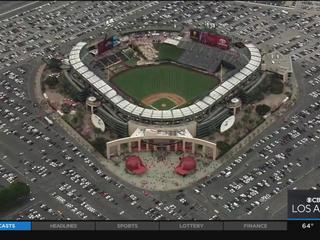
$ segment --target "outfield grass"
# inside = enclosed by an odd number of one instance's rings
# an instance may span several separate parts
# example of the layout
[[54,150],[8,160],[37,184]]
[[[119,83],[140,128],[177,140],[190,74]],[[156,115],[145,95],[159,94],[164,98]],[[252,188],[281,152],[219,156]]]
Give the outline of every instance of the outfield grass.
[[113,83],[117,85],[119,89],[120,89],[130,96],[140,100],[152,94],[164,92],[173,93],[181,96],[186,99],[187,102],[192,100],[206,93],[218,84],[218,80],[212,76],[200,73],[181,67],[171,64],[162,64],[162,65],[143,67],[137,67],[121,73],[112,78]]
[[170,100],[166,98],[162,98],[158,100],[152,104],[153,107],[159,110],[168,110],[176,106],[176,104]]
[[176,46],[165,43],[156,43],[155,42],[154,47],[158,52],[159,50],[158,56],[158,60],[163,61],[168,60],[177,61],[181,55],[184,51],[184,50],[177,47]]

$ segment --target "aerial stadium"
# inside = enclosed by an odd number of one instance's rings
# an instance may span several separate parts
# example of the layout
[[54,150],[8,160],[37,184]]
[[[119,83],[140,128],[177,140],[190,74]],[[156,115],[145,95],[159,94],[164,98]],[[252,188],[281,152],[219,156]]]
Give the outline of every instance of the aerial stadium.
[[[259,49],[251,43],[233,42],[231,38],[197,28],[192,27],[180,29],[176,28],[161,30],[143,30],[139,29],[121,33],[109,32],[100,39],[95,39],[89,42],[79,42],[72,49],[69,55],[69,74],[73,85],[80,89],[89,89],[91,95],[95,97],[101,104],[95,108],[94,114],[110,129],[116,133],[120,138],[113,141],[107,142],[107,158],[119,156],[125,152],[156,151],[168,151],[188,153],[195,155],[199,154],[204,158],[211,160],[216,160],[216,143],[200,139],[216,131],[224,131],[233,125],[235,111],[230,105],[239,103],[235,97],[239,91],[251,88],[261,75],[261,55]],[[181,176],[188,171],[183,170]],[[137,159],[137,165],[141,165]]]

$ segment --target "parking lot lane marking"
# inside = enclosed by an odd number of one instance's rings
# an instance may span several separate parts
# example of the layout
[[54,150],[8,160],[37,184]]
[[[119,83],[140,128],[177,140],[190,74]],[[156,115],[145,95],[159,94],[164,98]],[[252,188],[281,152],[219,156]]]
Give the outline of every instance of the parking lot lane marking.
[[34,1],[36,2],[32,2],[16,8],[8,11],[4,13],[2,13],[1,12],[0,17],[4,15],[8,14],[15,11],[26,7],[34,4],[40,2],[38,1]]
[[23,207],[25,208],[19,209],[9,214],[10,216],[14,216],[23,212],[27,210],[28,209],[30,209],[36,205],[42,202],[40,199],[39,201],[35,202],[30,205]]
[[16,169],[16,168],[6,161],[4,160],[6,159],[2,159],[2,161],[15,171],[19,173],[22,177],[29,180],[23,173]]

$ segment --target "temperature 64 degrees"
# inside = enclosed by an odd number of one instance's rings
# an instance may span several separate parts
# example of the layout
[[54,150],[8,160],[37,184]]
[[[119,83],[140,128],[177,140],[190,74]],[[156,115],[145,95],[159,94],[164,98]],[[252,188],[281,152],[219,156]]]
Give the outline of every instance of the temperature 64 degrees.
[[312,229],[314,227],[314,223],[302,223],[301,227],[303,228],[301,229]]

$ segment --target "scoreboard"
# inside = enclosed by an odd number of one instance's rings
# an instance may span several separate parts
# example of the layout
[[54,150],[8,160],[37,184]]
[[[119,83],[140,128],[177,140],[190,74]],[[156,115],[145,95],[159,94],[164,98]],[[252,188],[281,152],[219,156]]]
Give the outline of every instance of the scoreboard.
[[193,29],[191,29],[190,32],[190,38],[201,43],[211,46],[220,48],[221,49],[226,50],[230,48],[231,41],[228,37],[210,33],[208,32],[203,32],[199,30]]
[[112,37],[106,38],[97,44],[98,54],[99,55],[100,55],[107,51],[107,50],[111,49],[120,44],[120,39],[116,36],[110,36]]

